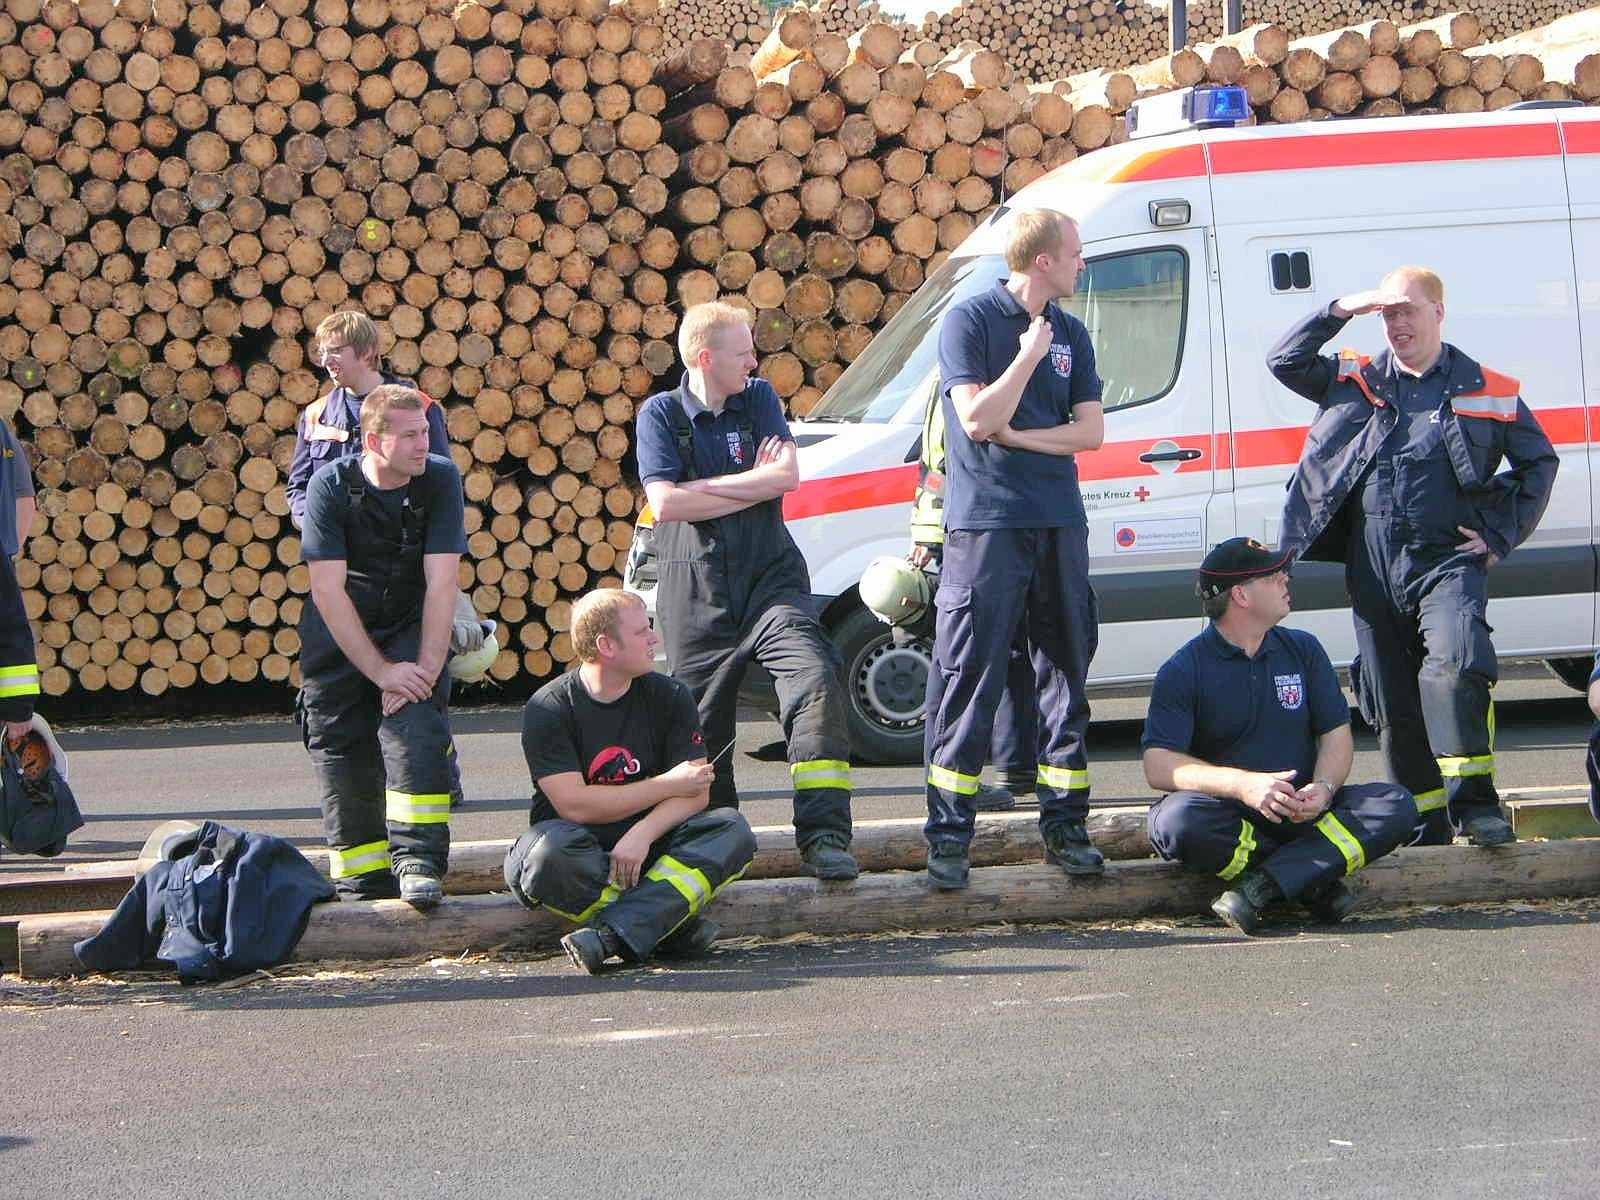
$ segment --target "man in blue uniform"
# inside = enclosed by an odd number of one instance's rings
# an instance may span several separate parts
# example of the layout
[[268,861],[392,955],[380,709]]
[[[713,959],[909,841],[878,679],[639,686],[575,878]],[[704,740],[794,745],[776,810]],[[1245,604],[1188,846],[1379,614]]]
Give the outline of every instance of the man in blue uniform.
[[655,955],[675,956],[705,952],[716,939],[720,927],[701,913],[720,890],[742,874],[755,854],[755,838],[744,818],[730,807],[706,811],[713,775],[695,702],[685,685],[653,670],[658,641],[638,595],[603,588],[584,597],[573,608],[571,635],[579,666],[540,689],[525,707],[522,741],[534,788],[529,830],[514,844],[505,861],[504,876],[513,894],[528,908],[546,908],[583,925],[562,939],[573,965],[595,975],[615,956],[639,963]]
[[326,835],[332,852],[331,874],[342,899],[374,899],[396,895],[422,909],[439,903],[448,860],[450,763],[446,708],[451,680],[445,669],[460,556],[465,550],[461,477],[451,460],[430,454],[423,397],[413,389],[388,384],[369,392],[361,412],[362,455],[342,459],[311,478],[301,548],[310,572],[311,596],[302,619],[300,720],[321,788]]
[[1311,634],[1278,626],[1290,610],[1287,551],[1271,551],[1250,538],[1233,538],[1212,549],[1201,565],[1197,590],[1210,625],[1163,664],[1154,684],[1142,742],[1145,775],[1152,787],[1168,794],[1149,810],[1150,843],[1162,857],[1228,880],[1231,886],[1212,906],[1217,915],[1247,935],[1257,930],[1263,908],[1283,899],[1299,901],[1324,921],[1341,921],[1356,901],[1341,879],[1393,849],[1411,834],[1418,817],[1414,801],[1403,788],[1390,784],[1347,785],[1354,752],[1348,708],[1327,654]]
[[13,563],[33,523],[36,509],[35,493],[26,452],[7,423],[0,421],[0,721],[4,722],[9,739],[19,740],[31,730],[35,702],[40,693],[40,676],[32,633]]
[[[995,768],[995,784],[980,783],[971,803],[976,811],[1001,811],[1013,809],[1018,797],[1032,793],[1036,786],[1038,708],[1034,687],[1034,671],[1021,625],[1008,653],[1005,687],[996,710],[990,755]],[[931,394],[922,432],[918,486],[912,505],[910,562],[928,574],[935,591],[942,566],[944,540],[943,519],[946,462],[944,412],[940,390]],[[933,636],[933,611],[929,611],[915,632],[918,637]]]
[[[1391,777],[1414,794],[1422,817],[1418,841],[1443,844],[1458,832],[1482,847],[1516,840],[1501,812],[1493,778],[1493,717],[1490,692],[1499,672],[1486,616],[1488,573],[1535,530],[1548,501],[1560,460],[1523,400],[1516,380],[1481,366],[1441,338],[1445,294],[1439,276],[1423,267],[1400,267],[1385,277],[1378,289],[1341,298],[1297,325],[1269,354],[1268,366],[1280,382],[1320,406],[1285,501],[1281,544],[1297,559],[1344,562],[1359,654],[1357,692],[1364,712],[1377,727]],[[1356,315],[1381,312],[1390,349],[1372,361],[1348,349],[1327,357],[1317,352]]]
[[[334,385],[331,392],[307,405],[297,427],[296,442],[286,483],[286,495],[295,527],[303,528],[307,489],[312,476],[324,466],[361,454],[360,417],[363,398],[377,387],[388,384],[415,388],[414,381],[380,370],[379,332],[373,321],[363,313],[343,309],[322,319],[314,334],[319,358]],[[451,633],[451,654],[470,653],[482,647],[485,633],[465,593],[457,593]],[[430,453],[449,458],[449,446],[442,406],[422,392]],[[464,799],[457,754],[452,740],[450,748],[452,807]]]
[[[658,567],[657,613],[671,674],[694,694],[714,759],[734,740],[738,687],[751,660],[759,662],[775,679],[793,783],[795,835],[807,870],[824,880],[852,879],[859,869],[849,850],[851,838],[849,749],[839,655],[814,617],[808,569],[782,518],[782,497],[799,485],[797,452],[772,385],[750,377],[756,363],[748,318],[741,309],[718,303],[693,306],[680,324],[679,345],[687,370],[680,388],[650,397],[637,414],[637,465],[653,513]],[[711,807],[737,807],[732,757],[719,759],[710,796]]]
[[1005,254],[1011,277],[952,308],[941,327],[939,354],[946,446],[943,570],[936,602],[935,648],[926,708],[928,874],[934,888],[965,888],[980,772],[991,742],[996,708],[1005,689],[1010,648],[1024,622],[1039,697],[1037,788],[1047,860],[1072,874],[1099,874],[1104,861],[1085,833],[1089,788],[1085,743],[1089,714],[1084,683],[1098,640],[1097,606],[1088,579],[1087,525],[1073,455],[1100,446],[1103,436],[1102,388],[1086,328],[1051,302],[1072,295],[1083,266],[1081,242],[1073,220],[1051,210],[1029,210],[1014,216]]

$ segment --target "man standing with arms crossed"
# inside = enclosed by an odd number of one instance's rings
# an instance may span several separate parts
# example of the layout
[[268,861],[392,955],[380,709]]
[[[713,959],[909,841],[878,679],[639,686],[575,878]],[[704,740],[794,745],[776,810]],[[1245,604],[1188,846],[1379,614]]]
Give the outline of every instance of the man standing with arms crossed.
[[[679,347],[687,370],[679,388],[649,397],[637,415],[637,465],[654,515],[658,571],[657,612],[671,675],[689,688],[697,701],[711,756],[717,760],[734,739],[738,688],[752,659],[774,676],[793,783],[795,836],[807,870],[823,880],[853,880],[859,869],[849,850],[851,838],[849,749],[839,655],[813,615],[809,571],[782,518],[782,497],[799,485],[797,452],[776,392],[765,380],[750,378],[756,366],[750,324],[742,309],[710,302],[688,309],[679,328]],[[712,807],[738,807],[730,754],[718,760],[709,798]]]
[[399,897],[421,909],[438,904],[449,854],[449,733],[446,716],[450,679],[445,669],[459,560],[465,549],[461,477],[451,460],[430,454],[423,397],[415,389],[385,384],[368,394],[361,412],[362,455],[343,459],[312,477],[306,503],[302,553],[310,570],[311,598],[302,619],[300,716],[319,782],[334,882],[342,900]]
[[[1389,272],[1377,289],[1341,298],[1298,324],[1270,353],[1267,366],[1281,383],[1320,406],[1283,508],[1281,544],[1294,558],[1345,563],[1359,656],[1358,696],[1377,729],[1392,779],[1414,794],[1421,817],[1418,842],[1447,843],[1458,832],[1480,847],[1507,844],[1516,837],[1501,813],[1494,778],[1491,688],[1499,671],[1486,617],[1488,572],[1534,531],[1548,501],[1560,459],[1519,394],[1519,381],[1486,368],[1443,340],[1444,285],[1431,269],[1407,265]],[[1350,349],[1325,357],[1317,351],[1357,315],[1381,312],[1390,349],[1371,361]]]
[[1102,387],[1087,329],[1051,302],[1072,295],[1084,265],[1077,223],[1052,210],[1028,210],[1013,216],[1005,254],[1011,277],[952,308],[941,329],[939,358],[947,444],[944,565],[937,600],[935,647],[926,708],[928,874],[931,885],[944,891],[966,887],[979,776],[990,742],[1013,638],[1024,620],[1037,685],[1041,727],[1037,787],[1047,860],[1074,875],[1100,874],[1104,859],[1088,840],[1087,671],[1097,645],[1097,606],[1088,579],[1087,525],[1073,456],[1103,442]]

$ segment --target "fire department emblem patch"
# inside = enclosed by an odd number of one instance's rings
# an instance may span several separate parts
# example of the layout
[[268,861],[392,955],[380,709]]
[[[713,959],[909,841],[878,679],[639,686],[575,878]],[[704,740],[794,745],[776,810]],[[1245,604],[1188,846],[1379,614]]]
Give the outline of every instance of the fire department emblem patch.
[[729,431],[726,436],[729,458],[734,465],[741,467],[744,463],[744,451],[741,436],[737,431]]
[[1303,688],[1301,676],[1297,674],[1275,676],[1276,693],[1282,707],[1288,711],[1298,710],[1303,704]]
[[1071,372],[1072,360],[1072,353],[1070,345],[1061,343],[1055,343],[1051,345],[1050,358],[1053,367],[1057,375],[1062,378],[1068,378]]

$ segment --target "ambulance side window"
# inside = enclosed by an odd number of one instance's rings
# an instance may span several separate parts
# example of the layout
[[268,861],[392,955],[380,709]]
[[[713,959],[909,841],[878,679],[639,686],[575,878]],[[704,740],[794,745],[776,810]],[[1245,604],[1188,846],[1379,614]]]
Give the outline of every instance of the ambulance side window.
[[1088,262],[1076,295],[1060,304],[1086,324],[1095,350],[1098,372],[1104,384],[1103,401],[1106,412],[1158,400],[1173,388],[1182,362],[1187,302],[1187,256],[1177,247],[1159,247],[1094,258]]

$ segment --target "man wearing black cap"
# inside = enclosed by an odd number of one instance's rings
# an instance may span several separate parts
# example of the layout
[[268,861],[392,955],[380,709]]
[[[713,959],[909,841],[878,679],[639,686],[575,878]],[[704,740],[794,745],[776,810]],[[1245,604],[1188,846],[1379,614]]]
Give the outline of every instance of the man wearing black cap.
[[1146,779],[1165,795],[1149,812],[1150,843],[1162,857],[1219,876],[1231,886],[1212,906],[1222,919],[1245,934],[1256,932],[1264,907],[1281,900],[1299,901],[1320,920],[1337,923],[1356,903],[1341,879],[1392,850],[1410,836],[1418,816],[1412,794],[1394,784],[1345,785],[1354,756],[1348,708],[1328,655],[1310,633],[1278,626],[1290,611],[1287,551],[1272,551],[1252,539],[1235,537],[1216,546],[1201,564],[1197,590],[1210,625],[1165,663],[1156,677],[1142,742]]

